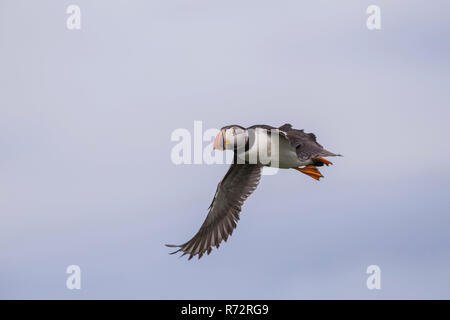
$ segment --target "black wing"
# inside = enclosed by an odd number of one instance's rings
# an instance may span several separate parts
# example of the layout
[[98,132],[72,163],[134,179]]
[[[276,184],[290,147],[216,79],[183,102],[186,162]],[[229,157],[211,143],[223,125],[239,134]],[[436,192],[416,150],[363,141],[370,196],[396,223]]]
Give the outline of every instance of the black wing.
[[290,143],[296,150],[297,155],[299,159],[304,161],[313,158],[332,156],[341,156],[324,149],[316,140],[316,136],[312,133],[305,133],[304,130],[293,129],[291,124],[285,124],[279,128],[280,132],[288,139]]
[[182,251],[183,255],[190,254],[189,259],[198,254],[199,260],[206,251],[209,255],[214,245],[217,249],[222,241],[226,241],[236,227],[236,223],[239,219],[239,215],[241,207],[246,199],[256,188],[260,180],[262,167],[257,165],[243,164],[232,164],[224,177],[218,185],[214,198],[209,208],[210,210],[204,222],[199,230],[193,238],[187,242],[181,245],[166,245],[170,247],[177,247],[181,248],[171,254]]

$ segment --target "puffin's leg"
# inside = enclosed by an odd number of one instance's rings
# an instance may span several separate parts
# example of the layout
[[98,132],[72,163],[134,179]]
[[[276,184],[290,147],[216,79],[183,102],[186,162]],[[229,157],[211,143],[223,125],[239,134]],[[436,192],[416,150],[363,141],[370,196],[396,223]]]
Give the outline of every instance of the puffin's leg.
[[329,166],[327,165],[333,164],[332,162],[324,158],[320,158],[322,157],[318,158],[315,158],[314,160],[315,164],[320,166],[325,165]]
[[323,176],[320,172],[316,167],[312,165],[309,165],[303,168],[293,168],[295,169],[315,179],[315,180],[319,180]]

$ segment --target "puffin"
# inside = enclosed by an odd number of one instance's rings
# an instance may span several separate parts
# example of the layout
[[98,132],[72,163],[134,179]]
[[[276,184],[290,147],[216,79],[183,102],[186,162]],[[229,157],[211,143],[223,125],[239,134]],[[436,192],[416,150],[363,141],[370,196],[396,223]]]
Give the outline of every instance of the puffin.
[[233,150],[233,160],[227,172],[218,185],[205,220],[196,234],[188,241],[180,245],[165,244],[166,246],[179,249],[169,254],[183,252],[181,256],[189,255],[188,261],[197,255],[199,260],[205,253],[210,254],[213,247],[219,248],[222,241],[226,242],[233,232],[240,217],[241,208],[245,201],[254,191],[258,186],[264,166],[285,169],[294,169],[318,181],[324,177],[317,167],[328,166],[333,163],[324,157],[342,156],[324,149],[317,141],[316,136],[312,133],[305,133],[304,130],[294,129],[291,124],[285,124],[280,127],[275,127],[267,125],[255,125],[247,128],[237,125],[230,125],[222,127],[214,140],[213,149],[218,150]]

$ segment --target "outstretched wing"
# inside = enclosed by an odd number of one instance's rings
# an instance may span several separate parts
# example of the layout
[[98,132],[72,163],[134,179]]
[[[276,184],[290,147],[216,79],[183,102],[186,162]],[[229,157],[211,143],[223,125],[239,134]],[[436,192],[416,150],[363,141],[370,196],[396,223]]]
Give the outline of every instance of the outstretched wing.
[[304,161],[313,158],[332,156],[341,156],[324,149],[316,140],[316,136],[312,133],[305,133],[304,130],[293,129],[291,124],[285,124],[279,128],[280,132],[288,139],[290,143],[296,150],[297,155],[300,160]]
[[236,227],[236,223],[239,219],[239,215],[241,207],[246,199],[256,188],[260,180],[262,167],[257,165],[243,164],[235,164],[233,163],[224,177],[218,185],[217,189],[212,202],[209,208],[210,210],[204,222],[199,230],[193,238],[187,242],[181,245],[166,245],[170,247],[177,247],[181,248],[171,254],[182,251],[184,255],[189,253],[189,259],[198,254],[199,260],[206,251],[209,255],[214,245],[217,249],[222,241],[226,241]]

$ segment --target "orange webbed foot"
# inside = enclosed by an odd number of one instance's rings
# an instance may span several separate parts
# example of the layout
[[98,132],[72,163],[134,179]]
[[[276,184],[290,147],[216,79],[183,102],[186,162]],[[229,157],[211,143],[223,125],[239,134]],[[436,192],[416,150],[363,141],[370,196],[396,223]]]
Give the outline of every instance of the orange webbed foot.
[[313,159],[316,161],[320,163],[322,164],[320,165],[324,165],[328,166],[334,163],[332,163],[332,162],[324,158],[320,157],[320,158]]
[[323,176],[319,170],[314,166],[310,165],[307,166],[303,168],[293,168],[311,177],[316,180],[318,180],[323,177]]

